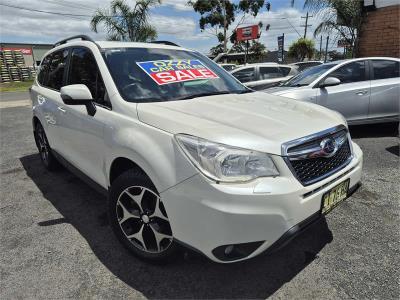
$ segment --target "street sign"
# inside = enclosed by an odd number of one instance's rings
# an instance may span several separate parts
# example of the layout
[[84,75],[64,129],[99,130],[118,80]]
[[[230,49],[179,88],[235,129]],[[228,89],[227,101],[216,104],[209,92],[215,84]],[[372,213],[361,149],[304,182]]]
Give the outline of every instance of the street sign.
[[236,37],[238,42],[243,41],[258,39],[259,37],[259,26],[257,25],[250,25],[252,26],[240,27],[242,28],[237,28],[236,33]]
[[285,58],[284,57],[284,35],[280,36],[278,36],[278,62],[283,62]]

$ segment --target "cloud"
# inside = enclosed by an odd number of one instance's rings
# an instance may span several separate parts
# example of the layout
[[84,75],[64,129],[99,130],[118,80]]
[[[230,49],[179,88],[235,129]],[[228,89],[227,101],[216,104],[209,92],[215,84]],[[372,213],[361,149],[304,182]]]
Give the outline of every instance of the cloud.
[[191,7],[188,5],[187,4],[188,0],[163,0],[162,3],[162,5],[169,6],[171,6],[177,10],[186,11],[192,11],[192,7]]

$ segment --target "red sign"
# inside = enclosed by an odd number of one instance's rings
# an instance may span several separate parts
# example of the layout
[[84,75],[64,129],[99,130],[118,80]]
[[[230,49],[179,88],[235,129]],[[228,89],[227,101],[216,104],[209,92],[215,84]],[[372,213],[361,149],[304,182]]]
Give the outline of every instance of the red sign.
[[137,62],[136,64],[145,72],[159,85],[202,79],[208,79],[219,78],[216,74],[206,67],[203,63],[198,60],[190,60],[186,59],[184,60],[161,60],[155,61]]
[[258,39],[259,37],[259,26],[257,25],[253,25],[251,26],[237,28],[236,33],[237,41],[242,41]]
[[0,48],[0,50],[5,51],[3,50],[15,51],[19,51],[24,55],[32,55],[32,49],[30,48],[24,48],[10,47],[6,47],[4,48]]

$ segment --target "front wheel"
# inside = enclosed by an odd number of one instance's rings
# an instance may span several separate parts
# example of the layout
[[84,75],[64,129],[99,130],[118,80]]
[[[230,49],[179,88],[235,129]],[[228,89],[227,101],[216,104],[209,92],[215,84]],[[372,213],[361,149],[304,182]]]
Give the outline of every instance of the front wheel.
[[52,153],[52,151],[45,133],[43,126],[38,122],[35,127],[34,136],[41,160],[44,165],[49,171],[53,171],[59,168],[60,166],[59,162],[57,160]]
[[177,245],[173,240],[173,236],[169,220],[163,204],[157,191],[153,184],[147,176],[140,172],[133,170],[129,170],[118,177],[113,183],[111,187],[109,201],[109,214],[110,222],[115,233],[124,246],[139,258],[152,262],[164,262],[173,257],[177,249]]

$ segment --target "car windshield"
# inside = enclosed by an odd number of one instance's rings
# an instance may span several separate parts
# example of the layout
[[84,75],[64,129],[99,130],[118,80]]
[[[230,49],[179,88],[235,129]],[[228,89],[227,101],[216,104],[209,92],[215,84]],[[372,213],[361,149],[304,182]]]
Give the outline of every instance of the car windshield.
[[324,64],[312,67],[305,70],[282,84],[282,86],[293,87],[305,86],[310,84],[311,83],[321,75],[330,69],[337,65],[337,64],[330,63],[328,64]]
[[206,57],[196,52],[181,50],[154,48],[118,48],[116,49],[106,49],[103,53],[104,58],[116,85],[121,95],[126,101],[133,102],[155,102],[187,99],[204,96],[223,94],[252,92],[235,80],[232,76]]

